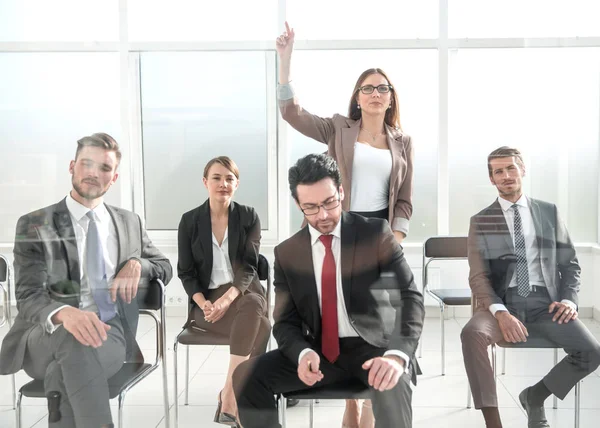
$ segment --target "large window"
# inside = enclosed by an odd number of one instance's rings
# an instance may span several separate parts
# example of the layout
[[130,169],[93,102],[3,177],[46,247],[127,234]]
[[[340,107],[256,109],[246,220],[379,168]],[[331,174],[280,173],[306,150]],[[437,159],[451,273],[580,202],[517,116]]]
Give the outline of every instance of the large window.
[[[328,117],[335,113],[346,114],[352,90],[359,75],[368,68],[380,67],[387,73],[398,92],[401,121],[404,131],[412,136],[415,150],[415,173],[413,202],[414,212],[410,224],[409,241],[418,242],[437,233],[437,143],[438,139],[437,102],[437,57],[435,51],[415,50],[369,50],[365,51],[298,51],[294,54],[293,65],[294,86],[303,107],[312,113]],[[299,158],[309,153],[321,153],[327,150],[326,146],[302,135],[290,127],[290,137],[289,160],[290,166]],[[298,230],[302,222],[302,214],[292,201],[290,208],[290,231]]]
[[[267,70],[267,62],[272,52],[205,52],[201,53],[146,53],[141,56],[141,80],[145,213],[148,229],[170,230],[177,229],[182,214],[199,205],[208,197],[202,181],[204,165],[212,158],[222,155],[230,156],[240,168],[240,185],[235,199],[240,203],[252,206],[257,210],[263,229],[270,229],[269,204],[276,204],[275,200],[269,199],[268,148],[269,125],[267,111],[268,105],[267,74],[274,75],[274,66]],[[274,104],[274,91],[271,90],[271,104]]]
[[[0,130],[0,149],[2,164],[0,183],[2,202],[0,206],[0,242],[13,243],[16,220],[28,212],[57,202],[66,196],[70,188],[69,161],[74,158],[77,139],[95,132],[106,132],[120,141],[120,128],[118,54],[104,53],[12,53],[0,55]],[[117,181],[107,194],[106,201],[120,206],[121,182]],[[124,163],[130,155],[124,153]]]
[[495,148],[505,145],[518,147],[526,157],[526,169],[525,192],[530,196],[557,204],[574,240],[581,242],[595,242],[597,237],[598,195],[600,60],[600,49],[486,49],[482,50],[460,50],[451,56],[449,152],[450,188],[450,232],[454,234],[466,234],[470,217],[491,203],[497,194],[488,177],[486,162],[487,155]]

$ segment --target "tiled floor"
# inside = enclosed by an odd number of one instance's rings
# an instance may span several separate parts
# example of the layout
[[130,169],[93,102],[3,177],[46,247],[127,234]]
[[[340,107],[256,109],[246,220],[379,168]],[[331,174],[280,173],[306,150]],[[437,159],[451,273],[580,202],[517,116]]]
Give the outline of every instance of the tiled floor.
[[[423,335],[424,351],[420,363],[424,373],[418,380],[418,386],[413,390],[414,428],[447,427],[473,428],[484,426],[480,412],[466,409],[467,389],[467,380],[462,360],[459,336],[461,327],[468,320],[459,318],[446,320],[446,376],[441,376],[439,319],[427,319]],[[224,347],[191,347],[189,406],[180,406],[180,428],[223,427],[212,422],[216,405],[216,397],[224,381],[228,360],[228,349]],[[518,403],[517,396],[524,387],[538,381],[542,375],[552,367],[553,351],[537,350],[530,351],[508,350],[507,374],[499,377],[498,388],[501,413],[505,427],[526,427],[526,418]],[[162,392],[161,371],[159,369],[128,393],[125,403],[124,419],[126,427],[164,427],[164,414],[162,404]],[[600,416],[600,370],[583,381],[581,399],[581,428],[598,428]],[[315,406],[315,427],[340,428],[344,401],[323,401]],[[573,410],[574,400],[572,392],[563,402],[559,402],[558,410],[552,410],[552,399],[547,400],[547,415],[553,428],[567,428],[573,426]],[[47,417],[44,401],[37,399],[23,399],[23,427],[47,428]],[[1,376],[0,381],[0,427],[5,428],[15,427],[15,413],[11,406],[10,376]],[[173,340],[184,322],[183,318],[171,317],[167,321],[168,368],[171,415],[173,420]],[[154,334],[151,320],[141,319],[139,330],[139,343],[149,357],[153,357]],[[308,405],[304,402],[288,411],[288,428],[308,427]],[[184,377],[184,347],[179,352],[179,385],[180,403],[183,404]],[[584,320],[596,337],[600,339],[600,323],[590,320]],[[17,376],[17,385],[22,385],[29,378],[21,371]],[[113,412],[116,421],[117,403],[114,399]],[[0,337],[7,331],[3,327]]]

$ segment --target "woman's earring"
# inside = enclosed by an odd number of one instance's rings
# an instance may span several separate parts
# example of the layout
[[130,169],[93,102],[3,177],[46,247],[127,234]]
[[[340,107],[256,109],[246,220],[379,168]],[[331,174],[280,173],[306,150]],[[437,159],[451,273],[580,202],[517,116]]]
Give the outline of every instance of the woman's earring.
[[361,108],[359,104],[357,104],[357,108],[360,109]]

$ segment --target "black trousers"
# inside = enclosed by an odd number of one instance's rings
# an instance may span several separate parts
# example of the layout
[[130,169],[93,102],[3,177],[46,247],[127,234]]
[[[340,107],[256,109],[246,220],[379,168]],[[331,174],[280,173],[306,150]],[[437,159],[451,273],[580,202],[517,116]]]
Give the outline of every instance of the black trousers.
[[[266,301],[263,296],[253,292],[249,292],[240,295],[234,300],[230,307],[221,319],[214,323],[205,321],[203,311],[195,305],[191,315],[191,319],[196,327],[224,336],[230,336],[230,353],[239,356],[257,356],[263,354],[266,350],[271,330],[271,325],[266,313]],[[216,289],[209,290],[205,295],[206,299],[214,303],[219,298],[233,285],[225,284]]]
[[[233,374],[233,382],[241,423],[246,428],[280,428],[278,417],[275,394],[312,388],[306,385],[298,378],[296,361],[291,361],[278,349],[261,356],[242,363]],[[384,355],[385,349],[377,348],[367,343],[361,338],[342,338],[340,342],[340,356],[334,364],[328,362],[317,349],[321,360],[320,369],[325,377],[313,387],[318,387],[354,378],[359,380],[368,386],[368,372],[362,368],[362,364],[369,359]],[[410,374],[404,373],[393,389],[382,392],[372,389],[373,410],[376,421],[376,428],[410,428],[412,424],[412,390],[410,384]]]

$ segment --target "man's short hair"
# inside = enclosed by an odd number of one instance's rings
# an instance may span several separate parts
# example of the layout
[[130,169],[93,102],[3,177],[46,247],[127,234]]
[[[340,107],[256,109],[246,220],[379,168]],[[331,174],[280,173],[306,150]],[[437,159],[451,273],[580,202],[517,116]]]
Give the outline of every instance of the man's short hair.
[[505,146],[503,146],[496,149],[489,154],[487,159],[488,171],[490,177],[492,177],[492,172],[491,161],[497,158],[514,157],[518,165],[522,168],[524,168],[524,161],[521,153],[518,149]]
[[121,158],[121,152],[118,144],[114,138],[109,135],[105,133],[95,133],[91,135],[84,137],[77,141],[77,148],[75,158],[76,161],[79,154],[82,149],[90,146],[103,148],[106,150],[115,152],[117,160],[117,166],[120,162]]
[[290,190],[293,197],[298,203],[297,186],[301,184],[305,185],[309,184],[313,184],[326,178],[331,178],[338,189],[341,185],[341,177],[339,169],[336,162],[331,156],[324,154],[310,154],[296,161],[296,164],[289,169],[288,178]]

